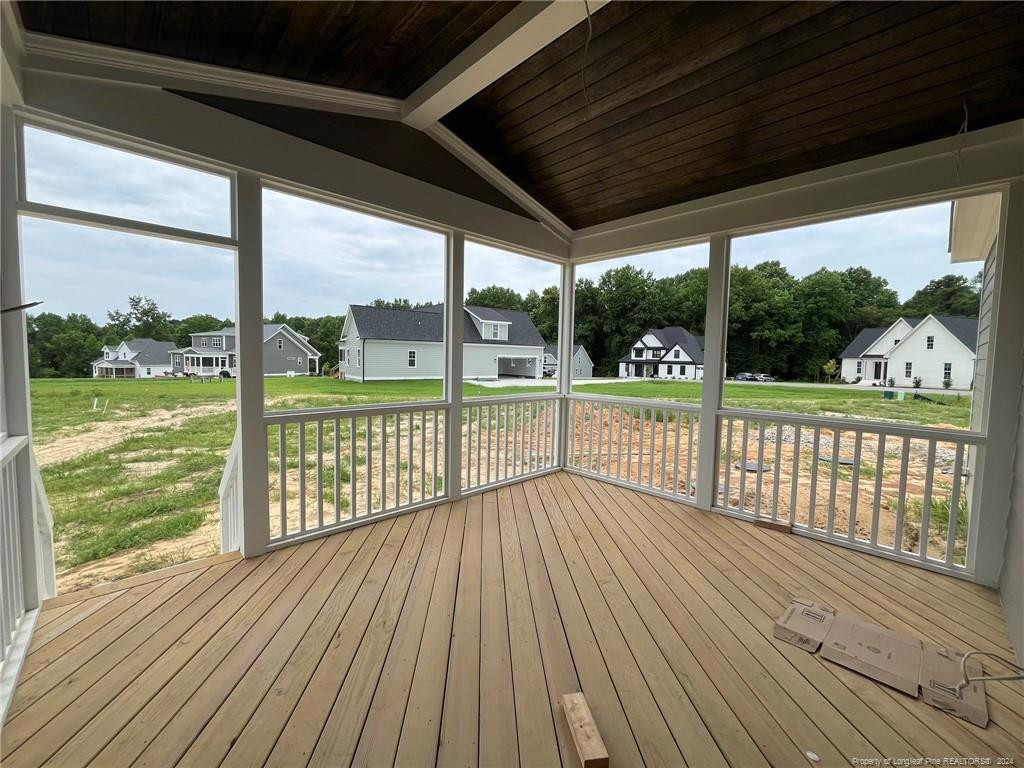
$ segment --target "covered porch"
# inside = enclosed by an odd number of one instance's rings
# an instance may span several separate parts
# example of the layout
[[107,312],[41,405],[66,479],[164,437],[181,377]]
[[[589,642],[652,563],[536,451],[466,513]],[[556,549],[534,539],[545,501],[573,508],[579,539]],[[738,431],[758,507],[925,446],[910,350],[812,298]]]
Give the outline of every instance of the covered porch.
[[[614,765],[848,765],[855,758],[1024,758],[1024,696],[1018,682],[988,684],[989,727],[981,729],[771,638],[773,621],[793,595],[816,597],[875,623],[958,649],[1022,658],[1024,643],[1024,305],[1024,76],[1016,49],[1024,18],[1019,6],[750,4],[728,11],[718,4],[640,6],[566,1],[510,4],[300,4],[257,25],[261,6],[189,4],[153,17],[148,49],[102,5],[77,15],[66,6],[3,3],[0,393],[0,713],[3,765],[573,765],[576,759],[558,697],[584,691]],[[223,249],[234,258],[238,420],[218,490],[222,555],[77,593],[56,594],[52,517],[33,452],[21,222],[30,217]],[[952,204],[957,250],[985,266],[970,428],[730,407],[723,400],[733,243],[744,236],[937,202]],[[268,411],[263,384],[265,194],[278,192],[426,230],[443,242],[443,390],[437,399]],[[572,365],[559,366],[555,391],[470,398],[463,396],[467,241],[558,265],[557,360],[572,360],[578,269],[592,263],[684,245],[707,246],[702,389],[697,403],[573,392]],[[225,190],[223,231],[36,197],[26,184],[25,131],[45,131],[217,178]],[[220,55],[252,28],[300,56],[317,40],[336,80],[273,69],[277,49],[264,50],[267,72]],[[340,56],[326,33],[336,9],[365,33]],[[594,23],[601,84],[593,105],[584,82]],[[187,45],[170,31],[185,16],[201,35]],[[626,357],[629,375],[648,376],[649,360]],[[660,29],[656,44],[634,59],[627,52]],[[647,115],[661,116],[642,131],[621,133]],[[591,108],[610,122],[591,135]],[[833,100],[854,82],[861,100]]]
[[988,684],[990,727],[981,730],[898,692],[772,638],[772,624],[793,595],[806,595],[922,640],[1008,655],[1010,647],[997,593],[969,582],[767,529],[576,474],[556,472],[248,559],[226,555],[55,598],[44,605],[3,733],[4,765],[23,767],[49,765],[577,765],[575,751],[557,701],[564,691],[584,690],[609,751],[618,765],[800,765],[813,753],[824,766],[849,765],[853,759],[1024,757],[1024,696],[1018,684]]

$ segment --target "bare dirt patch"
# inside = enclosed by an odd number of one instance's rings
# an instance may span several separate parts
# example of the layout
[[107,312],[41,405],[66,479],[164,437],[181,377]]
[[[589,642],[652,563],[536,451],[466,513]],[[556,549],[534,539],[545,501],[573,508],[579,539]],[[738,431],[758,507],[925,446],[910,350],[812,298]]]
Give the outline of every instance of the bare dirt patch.
[[77,458],[87,454],[107,450],[128,438],[150,430],[174,428],[193,418],[225,413],[235,410],[235,402],[229,401],[171,410],[160,409],[138,418],[101,422],[90,425],[84,432],[79,429],[58,433],[36,449],[37,462],[43,467]]

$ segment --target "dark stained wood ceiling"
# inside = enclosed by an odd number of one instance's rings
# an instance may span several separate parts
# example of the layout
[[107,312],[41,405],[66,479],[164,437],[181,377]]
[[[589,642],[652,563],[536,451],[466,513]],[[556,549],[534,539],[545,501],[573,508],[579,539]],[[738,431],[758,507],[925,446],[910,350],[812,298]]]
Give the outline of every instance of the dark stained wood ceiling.
[[1024,116],[1024,2],[998,5],[986,3],[614,3],[595,15],[585,74],[588,105],[584,100],[581,74],[586,27],[580,24],[445,118],[444,123],[574,229],[954,134],[963,120],[962,102],[966,100],[972,129]]
[[311,0],[260,2],[59,2],[22,0],[18,6],[27,30],[261,73],[404,99],[514,7],[516,2],[316,2]]
[[[572,228],[582,227],[956,134],[967,104],[970,130],[1024,117],[1024,3],[635,2],[615,0],[592,17],[592,35],[584,58],[588,24],[578,25],[444,118],[442,122]],[[20,1],[19,8],[27,29],[225,66],[398,97],[407,96],[507,12],[514,3],[468,2],[69,3]]]

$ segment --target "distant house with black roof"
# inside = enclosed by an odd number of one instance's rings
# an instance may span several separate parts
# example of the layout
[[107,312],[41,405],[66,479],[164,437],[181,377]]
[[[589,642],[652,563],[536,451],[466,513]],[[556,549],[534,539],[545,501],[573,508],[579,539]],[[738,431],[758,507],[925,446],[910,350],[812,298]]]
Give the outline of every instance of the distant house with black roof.
[[922,387],[941,388],[947,378],[951,381],[951,389],[970,389],[974,379],[979,319],[955,316],[929,315],[923,318],[901,317],[888,327],[862,329],[841,354],[840,376],[847,382],[860,382],[870,385],[885,385],[891,377],[895,386],[911,387],[918,377]]
[[137,338],[123,341],[116,345],[103,345],[100,357],[92,362],[92,374],[94,378],[151,378],[164,375],[171,370],[171,360],[170,353],[176,346],[174,342],[166,341],[157,341],[150,338]]
[[670,326],[663,328],[649,328],[631,346],[628,352],[619,359],[619,378],[657,378],[695,380],[703,380],[704,337],[695,335],[680,326]]
[[[579,379],[593,378],[593,362],[583,345],[574,345],[572,363],[572,379]],[[544,351],[544,376],[557,376],[558,364],[558,348],[554,345],[547,345]]]
[[[384,308],[364,305],[350,305],[339,342],[339,370],[345,378],[358,380],[441,379],[444,374],[444,306],[439,304],[409,310]],[[463,377],[467,379],[496,379],[500,377],[538,378],[542,377],[545,341],[527,314],[521,311],[468,306],[463,311],[464,348]]]

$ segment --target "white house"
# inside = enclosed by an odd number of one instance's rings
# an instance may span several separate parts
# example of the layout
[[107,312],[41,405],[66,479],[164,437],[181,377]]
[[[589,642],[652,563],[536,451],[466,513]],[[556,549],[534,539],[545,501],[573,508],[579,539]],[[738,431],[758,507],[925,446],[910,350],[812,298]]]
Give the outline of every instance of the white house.
[[974,380],[978,330],[978,319],[939,315],[929,315],[924,318],[901,317],[887,328],[870,328],[862,330],[842,353],[841,376],[845,381],[885,385],[891,377],[895,386],[910,387],[918,377],[922,387],[942,388],[946,379],[951,380],[951,389],[966,390],[971,388]]
[[[572,372],[573,379],[593,378],[593,362],[583,345],[573,345]],[[558,348],[553,345],[547,345],[544,351],[544,376],[556,376],[558,367]]]
[[169,341],[158,341],[148,338],[138,338],[123,341],[116,345],[105,345],[101,352],[102,356],[92,362],[92,377],[97,378],[152,378],[170,373],[172,360],[170,354],[176,345]]
[[628,353],[620,358],[618,377],[623,378],[661,378],[695,380],[703,380],[704,358],[704,337],[696,336],[678,325],[657,329],[651,328],[632,344]]
[[[343,377],[358,380],[441,379],[444,373],[443,304],[408,310],[350,304],[339,343],[339,369]],[[464,310],[464,345],[463,378],[468,379],[496,379],[500,377],[538,378],[542,377],[545,342],[527,314],[520,311],[468,306]]]

